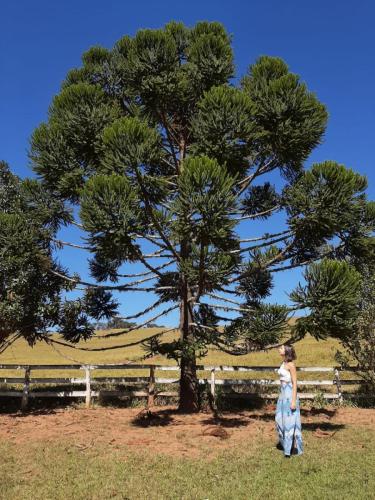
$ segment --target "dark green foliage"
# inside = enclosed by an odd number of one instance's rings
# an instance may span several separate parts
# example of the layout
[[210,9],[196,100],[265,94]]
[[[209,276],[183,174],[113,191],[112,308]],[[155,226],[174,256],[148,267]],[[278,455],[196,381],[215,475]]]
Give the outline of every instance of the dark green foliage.
[[70,217],[62,202],[53,198],[35,181],[28,180],[22,181],[10,172],[6,162],[1,162],[0,167],[0,329],[0,348],[9,336],[18,333],[32,344],[52,327],[59,323],[61,315],[61,292],[70,288],[70,284],[52,272],[65,272],[53,259],[50,239],[59,226],[69,221]]
[[244,276],[239,281],[237,289],[238,293],[245,296],[248,304],[256,303],[270,295],[273,284],[271,275],[269,271],[265,269],[254,259],[254,261],[247,263],[246,267],[244,267]]
[[118,270],[121,265],[122,260],[116,257],[111,259],[106,255],[96,253],[94,258],[89,258],[89,267],[91,275],[98,281],[101,282],[108,280],[114,282],[118,282]]
[[34,180],[28,179],[21,181],[18,177],[11,173],[7,163],[0,161],[0,213],[13,213],[24,214],[28,216],[33,224],[42,226],[44,230],[54,232],[62,226],[71,222],[71,216],[61,200],[51,196],[41,184]]
[[95,46],[84,53],[82,57],[83,67],[79,69],[74,69],[69,72],[66,81],[63,85],[63,87],[85,82],[92,84],[97,84],[101,86],[109,88],[108,72],[107,69],[111,61],[111,52],[101,46]]
[[93,335],[94,329],[87,316],[83,311],[82,303],[79,299],[75,301],[67,301],[62,306],[61,316],[59,324],[59,332],[65,340],[73,343],[77,343],[81,340],[87,340]]
[[31,345],[42,338],[52,330],[58,330],[66,339],[74,342],[92,335],[94,331],[90,325],[89,317],[98,319],[112,315],[117,305],[112,301],[109,294],[99,290],[88,290],[83,300],[69,301],[64,299],[65,293],[74,288],[74,284],[64,279],[63,275],[67,273],[53,258],[53,244],[51,239],[61,225],[67,224],[71,219],[71,214],[66,209],[63,202],[55,197],[36,181],[27,179],[22,181],[10,172],[8,167],[3,161],[0,166],[0,316],[0,349],[10,335],[17,334],[22,335]]
[[0,213],[0,220],[0,332],[0,345],[9,336],[19,331],[31,345],[37,340],[41,333],[45,333],[59,321],[60,315],[60,292],[68,287],[66,282],[49,271],[63,271],[52,259],[47,237],[43,230],[30,223],[30,219],[21,213]]
[[305,271],[304,276],[307,284],[298,286],[290,295],[291,300],[300,308],[309,310],[308,316],[299,318],[295,325],[296,336],[301,338],[308,333],[318,339],[325,339],[330,336],[334,338],[344,339],[351,334],[359,311],[358,306],[361,283],[361,274],[346,262],[325,259],[318,263],[314,263]]
[[[157,130],[148,126],[146,122],[143,122],[137,118],[123,118],[114,122],[111,126],[106,128],[103,133],[103,149],[102,170],[112,173],[114,172],[123,175],[134,176],[137,169],[145,165],[145,173],[153,175],[153,167],[157,169],[163,157],[161,149],[161,137]],[[163,173],[168,174],[168,171]]]
[[252,186],[247,192],[247,196],[242,200],[242,205],[245,215],[254,215],[261,214],[256,218],[265,219],[270,216],[270,213],[263,213],[275,209],[281,202],[281,197],[276,192],[274,187],[268,181],[265,184],[257,186]]
[[246,94],[241,90],[225,85],[218,87],[214,87],[203,96],[198,105],[198,111],[193,121],[192,131],[194,135],[194,143],[192,147],[192,153],[199,154],[204,154],[216,159],[221,165],[225,165],[230,173],[234,174],[238,173],[242,174],[247,170],[249,156],[253,155],[256,140],[261,134],[254,120],[254,104]]
[[[163,302],[170,302],[168,301],[177,302],[180,300],[181,292],[180,274],[177,272],[167,271],[160,276],[157,281],[157,286],[162,288],[156,292]],[[168,289],[163,289],[163,287],[168,287]]]
[[14,175],[10,171],[8,164],[4,161],[0,161],[0,208],[1,212],[5,213],[9,213],[13,211],[15,206],[20,206],[22,201],[19,195],[20,186],[19,179]]
[[[375,227],[373,215],[369,213],[371,207],[366,200],[363,193],[367,186],[366,178],[334,162],[328,161],[320,164],[314,164],[310,170],[305,172],[296,183],[284,190],[284,203],[289,217],[288,223],[295,233],[296,258],[303,260],[315,254],[319,247],[324,244],[337,233],[344,241],[358,232],[358,236],[363,236]],[[361,223],[365,213],[369,214],[367,224]]]
[[341,343],[342,349],[336,352],[336,359],[344,369],[350,367],[355,367],[359,376],[364,380],[371,394],[375,388],[375,285],[374,260],[370,265],[363,261],[359,268],[362,278],[358,308],[359,310],[358,315],[351,331],[345,338],[341,339]]
[[88,242],[95,256],[95,262],[103,266],[108,262],[112,272],[112,264],[116,262],[116,268],[126,261],[135,261],[139,246],[135,242],[135,234],[141,230],[141,216],[138,196],[125,176],[113,174],[108,176],[100,175],[91,178],[86,184],[81,194],[81,206],[80,215],[84,228],[89,234]]
[[250,67],[249,72],[242,80],[242,86],[245,92],[249,95],[255,106],[254,117],[258,126],[263,133],[263,137],[259,141],[259,148],[262,158],[273,156],[288,178],[294,178],[295,175],[300,173],[303,163],[311,152],[320,142],[326,126],[327,118],[327,112],[323,104],[321,104],[313,93],[309,92],[305,84],[300,82],[299,76],[289,72],[287,65],[280,59],[266,56],[262,56]]
[[200,304],[198,309],[196,313],[196,319],[198,323],[204,325],[204,326],[213,327],[217,326],[219,321],[218,315],[216,314],[215,309],[207,304]]
[[91,318],[98,320],[107,319],[113,317],[117,313],[117,309],[119,305],[117,301],[114,301],[111,294],[107,291],[100,289],[91,288],[86,290],[84,298],[84,309]]
[[171,209],[180,216],[172,227],[176,238],[186,237],[194,240],[197,244],[214,245],[220,248],[229,249],[228,240],[233,240],[232,230],[235,226],[235,222],[228,217],[228,212],[235,207],[235,197],[233,193],[235,178],[229,175],[226,169],[207,157],[190,157],[183,163],[183,170],[178,181],[178,195]]
[[285,306],[261,303],[251,309],[240,318],[233,321],[230,326],[225,328],[222,337],[222,344],[242,346],[243,352],[248,352],[254,350],[259,350],[270,344],[281,341],[287,330],[287,322],[289,309]]
[[118,105],[109,99],[105,92],[97,86],[79,83],[65,88],[54,100],[50,108],[48,124],[43,124],[35,130],[32,138],[30,155],[33,162],[34,170],[41,176],[48,187],[62,196],[73,200],[77,200],[79,189],[83,186],[85,179],[96,171],[101,160],[102,134],[105,127],[120,116],[120,110]]

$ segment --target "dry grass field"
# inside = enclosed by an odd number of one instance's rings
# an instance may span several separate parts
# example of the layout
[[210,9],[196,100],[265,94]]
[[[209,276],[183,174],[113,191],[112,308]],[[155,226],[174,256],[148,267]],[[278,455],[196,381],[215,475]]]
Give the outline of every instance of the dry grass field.
[[[129,347],[101,352],[87,352],[56,345],[52,347],[43,342],[37,343],[34,347],[30,347],[24,340],[17,340],[12,347],[0,355],[0,364],[74,364],[73,358],[78,364],[90,363],[95,364],[122,363],[138,359],[144,352],[140,345],[132,346],[131,344],[156,333],[161,330],[157,328],[148,328],[129,333],[117,338],[102,339],[101,337],[110,331],[98,331],[96,337],[88,341],[79,343],[78,347],[98,348],[129,344]],[[335,364],[334,355],[340,344],[334,340],[318,341],[308,336],[295,345],[298,357],[297,363],[301,366],[331,366]],[[278,352],[274,350],[241,356],[232,356],[215,349],[210,349],[207,356],[199,361],[200,364],[211,365],[277,365],[280,361]],[[148,364],[171,365],[176,364],[172,361],[160,356],[155,356],[144,362]],[[163,339],[170,340],[178,336],[177,330],[164,334]]]
[[[143,361],[137,361],[145,353],[140,345],[130,345],[161,330],[157,328],[150,328],[128,333],[118,338],[100,338],[110,331],[98,331],[96,337],[88,341],[79,343],[77,347],[86,347],[93,348],[129,344],[129,347],[99,352],[92,352],[82,351],[54,344],[52,346],[42,342],[31,347],[23,340],[19,340],[10,348],[0,356],[0,364],[92,364],[129,363],[134,364],[177,365],[174,361],[159,355]],[[336,340],[318,341],[309,336],[295,345],[298,358],[297,366],[319,366],[323,367],[335,365],[334,355],[339,346]],[[231,365],[262,366],[278,366],[280,362],[280,357],[276,349],[264,352],[258,352],[243,356],[232,356],[211,347],[206,357],[197,360],[198,364],[209,366]],[[101,370],[93,371],[93,376],[149,376],[149,370],[138,369],[114,370]],[[217,372],[216,378],[274,378],[276,373],[270,372]],[[55,370],[33,370],[32,376],[40,378],[47,377],[82,377],[82,371],[76,370]],[[327,373],[309,373],[301,372],[298,378],[303,379],[313,378],[317,380],[327,378]],[[171,371],[167,372],[156,370],[156,377],[178,377],[178,372]],[[17,377],[21,375],[14,370],[1,370],[0,376]],[[178,334],[177,329],[162,336],[167,340],[177,339]],[[210,372],[204,371],[198,371],[198,377],[208,377]]]

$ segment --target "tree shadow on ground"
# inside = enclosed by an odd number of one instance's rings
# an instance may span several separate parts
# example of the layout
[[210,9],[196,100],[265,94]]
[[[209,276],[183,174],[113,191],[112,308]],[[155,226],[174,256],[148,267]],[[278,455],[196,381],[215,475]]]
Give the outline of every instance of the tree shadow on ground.
[[[139,427],[152,427],[174,425],[179,425],[179,423],[174,417],[181,416],[196,417],[196,423],[205,426],[218,426],[222,428],[235,428],[246,427],[257,422],[273,422],[275,417],[274,411],[261,411],[257,410],[254,414],[246,412],[246,414],[240,413],[233,417],[233,411],[209,412],[206,418],[203,412],[193,414],[179,411],[178,408],[169,408],[161,409],[157,407],[152,407],[152,409],[145,408],[138,413],[132,421],[132,425]],[[313,422],[304,422],[302,419],[302,430],[310,432],[318,431],[327,432],[336,432],[345,428],[344,424],[329,421],[335,414],[337,410],[319,409],[314,409],[310,410],[304,410],[304,414],[308,417],[312,417],[317,420]]]
[[132,425],[140,427],[147,427],[173,425],[179,425],[173,417],[181,416],[192,417],[196,417],[200,425],[219,425],[223,427],[233,428],[234,427],[247,426],[249,423],[249,418],[244,416],[232,417],[234,416],[228,417],[224,415],[212,414],[206,418],[201,419],[206,412],[193,413],[184,412],[177,409],[179,408],[172,409],[174,408],[160,409],[154,406],[151,410],[146,408],[140,411],[132,421]]
[[[230,407],[217,409],[206,405],[199,414],[193,414],[179,410],[177,406],[157,404],[148,409],[145,401],[134,406],[134,402],[117,400],[115,405],[113,400],[109,405],[101,404],[101,406],[111,406],[117,408],[127,408],[140,409],[132,421],[132,425],[138,427],[155,427],[181,424],[178,417],[193,417],[193,422],[200,425],[209,426],[215,426],[223,428],[243,428],[257,421],[273,423],[275,416],[275,404],[266,403],[260,398],[256,398],[238,406],[234,404]],[[2,398],[0,402],[0,414],[6,414],[14,418],[19,418],[25,416],[43,416],[52,415],[63,409],[77,409],[77,402],[67,398],[33,398],[29,400],[29,407],[25,413],[20,410],[21,398]],[[302,424],[303,430],[310,432],[318,431],[336,432],[346,427],[345,425],[330,421],[336,414],[337,408],[301,408]],[[81,401],[78,406],[83,407]]]
[[223,427],[231,428],[238,427],[244,427],[250,424],[249,418],[238,416],[240,417],[225,417],[223,414],[218,416],[213,416],[209,418],[202,421],[202,424],[207,425],[219,425]]
[[172,424],[173,420],[172,415],[177,413],[177,410],[158,410],[154,408],[152,410],[145,408],[140,411],[132,421],[133,426],[141,427],[145,427],[164,426]]
[[336,431],[346,428],[346,425],[344,424],[328,422],[305,422],[307,423],[302,423],[302,430],[305,431],[317,431],[318,429],[324,431]]
[[323,408],[319,408],[311,407],[313,408],[305,409],[301,409],[300,411],[302,416],[317,416],[317,415],[321,416],[325,416],[331,418],[335,416],[337,412],[337,408],[331,409]]
[[261,409],[267,406],[266,400],[256,393],[255,392],[250,395],[246,395],[246,397],[241,393],[234,391],[226,390],[226,392],[219,395],[219,405],[222,411],[233,411],[250,410]]
[[[323,431],[336,431],[344,429],[347,425],[328,421],[336,415],[337,411],[336,409],[322,409],[312,408],[310,409],[301,409],[302,423],[302,430],[311,431],[315,431],[319,429]],[[253,415],[249,415],[249,419],[261,421],[272,422],[275,420],[275,412],[266,411],[258,414],[258,412]],[[314,418],[317,420],[313,422],[306,422],[304,418]]]
[[57,410],[62,410],[70,408],[77,408],[77,403],[72,401],[70,398],[36,398],[30,399],[27,409],[24,411],[21,410],[21,398],[16,399],[6,398],[6,401],[0,401],[0,415],[7,415],[16,418],[33,415],[46,415],[55,414]]

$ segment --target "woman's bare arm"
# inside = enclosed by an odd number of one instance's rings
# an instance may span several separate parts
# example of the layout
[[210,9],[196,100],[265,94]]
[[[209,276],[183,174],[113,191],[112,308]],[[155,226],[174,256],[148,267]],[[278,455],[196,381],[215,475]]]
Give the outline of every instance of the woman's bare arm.
[[297,391],[297,377],[295,364],[293,362],[289,362],[288,364],[288,368],[290,372],[291,376],[293,390],[292,388],[292,397],[291,408],[292,410],[296,409]]

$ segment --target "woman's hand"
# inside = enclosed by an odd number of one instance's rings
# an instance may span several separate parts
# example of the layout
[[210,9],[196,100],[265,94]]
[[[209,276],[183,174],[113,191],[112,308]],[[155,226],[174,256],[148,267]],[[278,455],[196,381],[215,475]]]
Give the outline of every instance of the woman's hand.
[[296,410],[296,403],[292,401],[290,407],[290,408],[292,411]]

